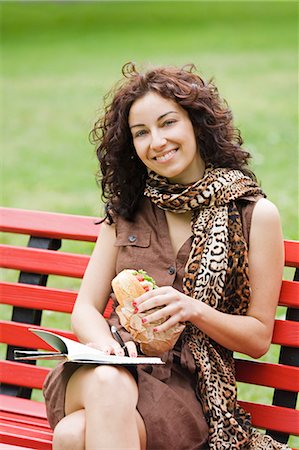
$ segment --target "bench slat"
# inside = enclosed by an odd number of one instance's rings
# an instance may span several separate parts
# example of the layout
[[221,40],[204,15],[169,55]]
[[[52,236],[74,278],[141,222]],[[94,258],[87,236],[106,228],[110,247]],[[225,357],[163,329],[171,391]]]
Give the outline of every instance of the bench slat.
[[56,311],[60,312],[71,313],[78,292],[66,290],[34,285],[18,283],[3,282],[0,283],[1,303],[19,307],[24,307],[34,309]]
[[279,305],[294,308],[299,308],[299,282],[283,280],[281,289],[280,294]]
[[8,420],[6,421],[12,420],[16,423],[21,424],[26,424],[26,426],[28,426],[32,427],[37,426],[49,430],[50,428],[49,424],[46,418],[45,419],[34,417],[32,417],[27,414],[16,414],[10,411],[9,412],[5,411],[0,411],[0,422],[3,418],[3,420]]
[[284,433],[296,435],[299,435],[299,412],[291,408],[288,408],[270,405],[256,404],[251,402],[239,401],[238,403],[247,411],[251,414],[252,418],[252,423],[255,427],[264,429],[275,430]]
[[251,384],[272,387],[279,389],[298,392],[299,388],[299,367],[289,366],[279,364],[275,364],[264,362],[251,361],[238,359],[236,361],[236,377],[238,381]]
[[0,283],[1,303],[8,305],[24,307],[25,308],[38,309],[52,311],[56,311],[68,313],[71,313],[77,296],[77,292],[64,289],[55,289],[42,286],[38,286],[30,284],[18,283],[4,282]]
[[[34,309],[48,310],[71,313],[78,292],[67,290],[19,283],[7,282],[0,282],[1,303],[8,304],[13,306],[26,307]],[[299,282],[288,281],[284,280],[282,284],[279,305],[290,307],[299,307]]]
[[285,256],[285,265],[291,267],[299,267],[299,242],[297,241],[285,240],[284,242]]
[[[68,290],[44,287],[44,286],[33,285],[21,283],[1,282],[0,285],[1,298],[0,302],[3,304],[34,309],[43,310],[55,311],[67,313],[71,313],[78,292]],[[112,311],[112,300],[108,300],[104,314],[104,318],[109,318]]]
[[47,419],[46,412],[45,404],[37,401],[21,398],[0,394],[0,411],[9,412],[13,413],[17,415],[26,415],[29,417],[34,418]]
[[82,278],[89,260],[89,256],[85,255],[74,254],[59,252],[52,250],[43,250],[34,248],[5,245],[1,245],[0,247],[2,263],[1,266],[10,269],[16,269],[21,271],[42,274],[51,274],[78,278]]
[[9,345],[41,349],[46,350],[54,350],[49,345],[40,338],[33,333],[29,331],[28,327],[29,328],[41,329],[59,334],[70,339],[78,340],[73,333],[69,331],[58,330],[53,328],[41,327],[34,325],[10,321],[0,321],[1,341],[2,342]]
[[4,422],[0,424],[0,435],[1,443],[16,445],[19,445],[39,450],[41,449],[46,450],[52,450],[52,432],[47,432],[38,429],[34,430],[29,428],[23,427],[18,426],[11,422]]
[[[16,322],[8,321],[0,321],[1,342],[11,345],[17,345],[25,347],[41,348],[47,350],[51,348],[49,346],[32,333],[28,331],[28,327],[39,328],[38,327]],[[299,325],[297,322],[282,320],[276,320],[275,322],[272,340],[272,344],[277,344],[289,346],[298,347],[299,339]],[[76,339],[73,333],[49,328],[41,327],[45,329],[72,339]],[[104,317],[109,317],[112,310],[112,301],[110,300],[105,310]]]
[[275,320],[274,328],[273,332],[272,341],[273,344],[278,344],[284,346],[299,347],[299,323],[294,321],[286,320]]
[[30,424],[26,423],[22,423],[14,420],[13,416],[9,418],[2,417],[1,424],[3,424],[10,427],[16,428],[21,431],[28,433],[28,435],[34,436],[38,434],[39,435],[44,437],[45,438],[52,438],[52,431],[50,427],[45,428],[44,426],[38,426],[37,424],[34,426]]
[[[299,371],[298,367],[280,365],[253,361],[236,360],[236,376],[238,381],[255,385],[272,387],[285,390],[294,391],[298,391],[299,377]],[[17,362],[9,361],[0,361],[1,373],[1,381],[10,384],[16,384],[34,388],[41,389],[44,379],[48,372],[48,368],[40,367],[24,364],[21,367]]]
[[236,377],[239,382],[253,384],[260,386],[266,386],[289,391],[298,392],[299,388],[299,367],[289,366],[282,364],[274,364],[265,362],[236,359]]
[[0,213],[1,219],[0,230],[6,232],[25,234],[39,237],[58,238],[87,241],[95,241],[99,232],[100,226],[95,224],[100,218],[73,215],[69,214],[53,213],[41,211],[34,211],[9,208],[0,208]]
[[[276,364],[265,363],[253,361],[236,360],[236,377],[238,381],[258,385],[272,387],[279,389],[293,391],[298,391],[299,377],[299,368],[291,366],[287,366]],[[21,362],[0,361],[1,373],[1,381],[12,384],[16,384],[37,389],[41,389],[45,377],[50,369],[46,368],[23,364],[21,371],[19,369]],[[22,375],[17,375],[20,371]]]
[[28,387],[36,389],[42,389],[43,384],[44,380],[50,369],[48,368],[26,364],[5,360],[0,362],[0,377],[1,383],[16,385],[24,387]]
[[17,446],[10,444],[5,444],[1,442],[1,450],[31,450],[29,449],[27,448],[29,447]]

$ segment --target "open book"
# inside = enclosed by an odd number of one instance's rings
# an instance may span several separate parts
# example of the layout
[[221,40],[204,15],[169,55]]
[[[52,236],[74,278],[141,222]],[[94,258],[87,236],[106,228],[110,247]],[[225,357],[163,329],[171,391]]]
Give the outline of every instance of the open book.
[[33,329],[28,329],[38,336],[58,351],[53,352],[49,351],[14,350],[14,359],[17,360],[57,359],[80,363],[97,364],[126,365],[147,364],[164,364],[162,360],[158,357],[152,357],[140,356],[134,357],[124,356],[108,355],[101,351],[75,341],[45,330]]

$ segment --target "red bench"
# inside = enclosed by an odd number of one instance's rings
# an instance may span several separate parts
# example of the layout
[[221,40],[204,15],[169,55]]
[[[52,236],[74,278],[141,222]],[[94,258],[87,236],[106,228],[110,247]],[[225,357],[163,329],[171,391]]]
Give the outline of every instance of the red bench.
[[[1,342],[7,345],[6,359],[1,362],[1,388],[0,403],[1,425],[0,433],[1,449],[25,448],[51,450],[52,433],[46,419],[45,408],[40,396],[37,401],[31,399],[33,389],[41,389],[45,377],[50,369],[31,362],[14,362],[13,357],[13,350],[20,347],[50,349],[40,339],[28,331],[28,326],[39,327],[42,322],[42,328],[57,332],[69,337],[73,337],[71,332],[47,326],[47,320],[53,320],[58,312],[71,313],[78,286],[73,280],[83,276],[92,246],[81,242],[95,242],[99,229],[95,218],[36,211],[31,211],[3,208],[1,212],[1,230],[12,234],[5,240],[9,242],[17,241],[18,245],[3,245],[1,249],[1,266],[7,270],[6,281],[1,283],[1,303],[12,307],[4,307],[4,314],[11,313],[11,317],[1,321]],[[299,242],[285,241],[286,258],[285,265],[296,269],[294,281],[283,281],[279,304],[287,308],[285,319],[276,320],[272,342],[280,347],[279,363],[236,359],[237,378],[240,382],[274,388],[272,405],[240,401],[252,415],[252,422],[256,427],[264,429],[279,441],[287,443],[289,435],[299,436],[299,413],[296,408],[299,379],[298,365],[299,355],[298,347],[299,341],[298,308],[299,304]],[[72,249],[67,251],[58,251],[62,243]],[[28,245],[18,242],[30,235]],[[107,318],[111,310],[110,303],[104,312]],[[74,247],[79,246],[72,241],[80,241],[80,254]],[[299,447],[293,436],[292,445]],[[67,283],[61,288],[61,281]]]

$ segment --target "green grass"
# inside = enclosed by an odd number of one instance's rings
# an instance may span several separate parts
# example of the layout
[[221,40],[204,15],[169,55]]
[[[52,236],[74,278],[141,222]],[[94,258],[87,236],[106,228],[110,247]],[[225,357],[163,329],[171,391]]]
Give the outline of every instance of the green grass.
[[[114,2],[4,2],[0,4],[2,37],[1,42],[1,100],[2,202],[6,206],[93,215],[102,214],[100,194],[95,182],[97,166],[94,150],[88,140],[88,134],[102,107],[103,94],[120,78],[120,67],[127,61],[135,61],[139,67],[161,64],[181,65],[193,62],[205,78],[214,77],[222,96],[227,99],[233,110],[236,124],[242,131],[246,147],[253,153],[252,165],[269,199],[277,205],[281,214],[284,236],[289,239],[298,239],[298,87],[297,83],[298,61],[297,34],[298,8],[296,2],[246,2]],[[241,387],[241,396],[271,402],[271,393]],[[45,324],[49,326],[69,327],[68,319],[48,313]],[[50,277],[49,284],[70,288],[77,288],[77,280],[62,281],[57,277]],[[276,351],[272,348],[268,355],[272,358]],[[15,242],[14,236],[9,236],[6,241]],[[65,248],[75,248],[72,242]],[[10,273],[7,278],[18,276]]]
[[2,131],[4,204],[11,206],[93,214],[99,213],[100,196],[93,179],[97,166],[92,146],[88,143],[88,134],[102,104],[102,96],[120,76],[120,69],[123,63],[132,60],[142,65],[195,63],[205,77],[214,76],[222,95],[229,100],[234,112],[236,124],[242,129],[246,147],[253,152],[254,159],[253,166],[267,194],[277,205],[281,212],[285,237],[295,238],[297,233],[297,64],[296,25],[297,4],[289,2],[192,2],[160,3],[150,2],[24,3],[1,3],[2,17]]

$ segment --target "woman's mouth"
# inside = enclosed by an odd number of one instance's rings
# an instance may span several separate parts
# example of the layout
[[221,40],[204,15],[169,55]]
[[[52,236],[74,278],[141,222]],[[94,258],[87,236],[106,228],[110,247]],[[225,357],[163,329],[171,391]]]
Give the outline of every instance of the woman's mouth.
[[172,158],[172,157],[177,151],[177,149],[173,149],[173,150],[168,151],[170,152],[165,153],[162,155],[154,157],[155,160],[159,162],[162,162],[167,161]]

